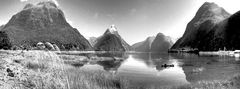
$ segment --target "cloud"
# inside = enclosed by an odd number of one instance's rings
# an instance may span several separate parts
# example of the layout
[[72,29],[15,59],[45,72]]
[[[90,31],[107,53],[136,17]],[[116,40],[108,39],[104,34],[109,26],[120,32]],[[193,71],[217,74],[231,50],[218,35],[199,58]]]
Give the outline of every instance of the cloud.
[[58,7],[59,5],[58,0],[20,0],[20,2],[35,2],[46,1],[50,1],[54,2]]

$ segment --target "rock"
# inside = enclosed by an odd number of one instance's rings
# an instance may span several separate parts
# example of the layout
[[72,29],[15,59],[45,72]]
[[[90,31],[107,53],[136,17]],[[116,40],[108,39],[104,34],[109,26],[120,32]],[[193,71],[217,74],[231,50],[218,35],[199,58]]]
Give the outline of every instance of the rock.
[[53,44],[53,46],[55,50],[56,51],[60,51],[59,47],[55,44]]
[[17,46],[13,46],[12,45],[11,50],[21,50],[21,48]]
[[44,50],[46,48],[44,44],[45,43],[39,42],[38,41],[37,45],[36,45],[39,50]]
[[56,49],[54,47],[51,43],[47,42],[46,41],[45,46],[48,50],[52,50],[52,51]]
[[9,73],[10,72],[12,72],[12,70],[8,68],[5,70]]
[[9,72],[7,76],[14,77],[14,73],[10,72]]

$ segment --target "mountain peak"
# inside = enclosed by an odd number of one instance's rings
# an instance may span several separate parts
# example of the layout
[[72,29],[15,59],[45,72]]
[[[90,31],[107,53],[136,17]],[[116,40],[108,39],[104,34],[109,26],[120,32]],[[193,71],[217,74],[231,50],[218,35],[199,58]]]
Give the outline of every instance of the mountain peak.
[[199,9],[197,13],[197,15],[206,15],[207,13],[210,14],[214,14],[210,16],[217,15],[221,15],[225,16],[226,15],[231,15],[221,7],[216,4],[213,2],[205,2]]
[[229,17],[230,15],[225,9],[212,2],[205,2],[198,10],[194,18],[191,22],[193,22],[195,26],[197,26],[202,23],[208,20],[210,20],[214,23],[216,23],[223,20],[224,19]]
[[54,8],[58,8],[58,6],[52,1],[42,1],[44,2],[40,2],[35,5],[31,3],[26,4],[24,8],[25,9],[27,9],[35,7],[41,7]]
[[29,3],[25,5],[24,9],[32,8],[34,5],[30,3]]
[[162,33],[158,33],[157,36],[166,36]]
[[[213,48],[216,47],[215,44],[210,46],[215,46],[213,47],[207,47],[201,46],[204,44],[205,46],[205,42],[202,41],[205,36],[206,38],[206,40],[204,38],[204,41],[209,40],[213,36],[215,40],[215,36],[213,35],[216,29],[221,28],[221,29],[225,29],[225,26],[222,26],[223,22],[224,21],[231,16],[225,9],[212,2],[205,2],[198,10],[194,18],[189,22],[185,31],[182,37],[182,38],[179,39],[172,48],[180,48],[187,47],[203,49]],[[210,40],[209,43],[213,43],[216,41],[211,42]],[[202,42],[204,43],[201,43]],[[203,47],[205,48],[202,48]]]
[[37,6],[41,6],[52,7],[57,8],[57,5],[52,1],[44,1],[46,2],[41,2],[37,4]]
[[201,6],[210,7],[219,7],[216,3],[212,2],[206,2]]
[[115,25],[111,25],[109,29],[110,32],[116,32],[117,30],[116,26]]
[[98,38],[94,46],[95,50],[100,51],[127,51],[131,49],[129,45],[129,44],[126,43],[118,33],[117,29],[115,25],[111,25],[102,36]]
[[118,34],[117,31],[117,29],[115,25],[111,25],[110,28],[109,27],[105,33]]

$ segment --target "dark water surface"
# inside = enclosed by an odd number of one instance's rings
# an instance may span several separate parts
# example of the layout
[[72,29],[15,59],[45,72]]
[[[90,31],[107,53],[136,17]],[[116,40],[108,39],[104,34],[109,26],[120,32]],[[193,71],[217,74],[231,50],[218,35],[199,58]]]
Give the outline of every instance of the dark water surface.
[[[144,53],[132,54],[122,53],[124,54],[116,55],[107,54],[97,55],[100,57],[111,57],[122,58],[125,60],[121,61],[106,61],[99,61],[95,63],[89,63],[79,68],[93,69],[96,70],[104,70],[111,73],[115,74],[115,75],[124,77],[129,80],[131,84],[143,85],[147,85],[170,86],[175,86],[194,83],[200,81],[222,80],[226,80],[230,78],[235,75],[240,73],[240,63],[239,58],[232,57],[226,56],[202,56],[191,54],[173,54],[161,53],[157,54],[149,53]],[[165,65],[174,65],[172,66],[167,66]]]

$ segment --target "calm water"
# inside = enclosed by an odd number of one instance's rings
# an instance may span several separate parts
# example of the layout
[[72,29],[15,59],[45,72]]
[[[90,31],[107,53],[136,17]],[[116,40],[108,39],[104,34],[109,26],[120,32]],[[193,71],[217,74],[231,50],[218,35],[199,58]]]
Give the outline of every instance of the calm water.
[[[185,84],[189,84],[200,81],[217,80],[226,80],[233,76],[233,75],[238,74],[240,73],[240,63],[239,58],[224,56],[202,56],[191,54],[154,54],[148,53],[134,54],[130,54],[124,53],[122,54],[113,55],[111,54],[99,54],[96,56],[104,58],[107,57],[123,58],[125,60],[123,61],[99,61],[95,63],[88,63],[81,67],[80,68],[92,69],[97,70],[104,70],[108,72],[112,73],[118,76],[122,76],[126,78],[131,81],[129,82],[132,84],[143,85],[148,85],[171,86],[176,86]],[[165,64],[170,65],[174,65],[174,67],[163,67],[161,66]]]

